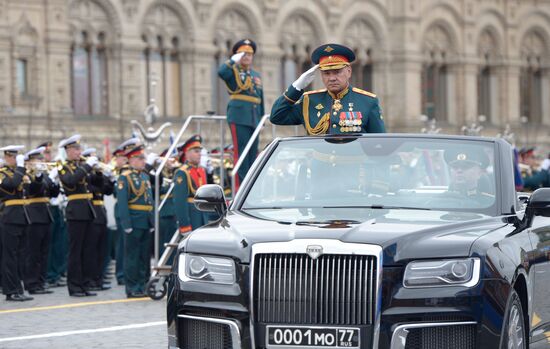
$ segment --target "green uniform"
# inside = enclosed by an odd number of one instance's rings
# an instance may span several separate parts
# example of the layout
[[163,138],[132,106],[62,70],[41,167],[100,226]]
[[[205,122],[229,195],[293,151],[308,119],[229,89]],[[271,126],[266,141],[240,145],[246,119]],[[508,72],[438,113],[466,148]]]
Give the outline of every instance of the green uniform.
[[[164,250],[164,243],[168,243],[171,239],[176,230],[178,229],[177,222],[175,215],[174,194],[170,193],[159,213],[160,218],[159,227],[160,232],[160,236],[159,257]],[[170,186],[169,184],[165,184],[163,183],[160,189],[160,203],[165,198]],[[167,264],[171,264],[172,259],[172,255]]]
[[[236,162],[249,141],[262,116],[264,115],[264,103],[261,76],[257,71],[251,69],[245,70],[241,65],[229,60],[219,67],[218,74],[220,78],[224,81],[230,95],[230,100],[227,107],[227,121],[230,127],[233,141],[234,161]],[[257,139],[252,146],[247,156],[241,166],[238,172],[238,183],[243,180],[250,167],[254,161],[257,155],[258,145]]]
[[539,171],[534,171],[531,176],[528,176],[523,179],[524,183],[524,188],[533,191],[540,188],[545,187],[550,187],[550,171],[546,170],[541,170]]
[[[141,171],[131,169],[124,172],[119,176],[117,184],[117,195],[118,211],[122,228],[124,232],[124,276],[127,294],[140,293],[144,293],[145,283],[147,282],[149,274],[149,265],[151,233],[150,231],[153,226],[152,212],[153,208],[152,198],[152,192],[148,175]],[[131,232],[127,233],[130,228]]]
[[208,215],[200,211],[195,207],[193,202],[195,193],[198,188],[206,183],[206,176],[204,168],[186,163],[175,172],[174,179],[174,199],[176,216],[178,221],[179,228],[181,233],[185,233],[198,228],[208,223]]
[[385,133],[385,128],[379,102],[375,94],[350,86],[336,96],[326,89],[307,92],[299,91],[291,85],[274,103],[271,111],[270,120],[275,125],[304,125],[308,134],[313,135],[359,133]]

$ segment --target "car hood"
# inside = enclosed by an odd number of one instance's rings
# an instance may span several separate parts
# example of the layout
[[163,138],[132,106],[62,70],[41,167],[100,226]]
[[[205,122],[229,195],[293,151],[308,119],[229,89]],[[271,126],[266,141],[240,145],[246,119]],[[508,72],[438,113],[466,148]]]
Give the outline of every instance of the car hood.
[[501,217],[491,217],[475,213],[461,212],[405,210],[380,209],[369,219],[359,224],[350,224],[339,221],[328,223],[285,223],[259,219],[240,212],[231,212],[219,222],[194,231],[181,247],[187,252],[231,256],[245,263],[249,263],[251,252],[251,246],[257,243],[290,241],[296,239],[334,239],[342,242],[372,244],[382,246],[384,253],[384,265],[399,264],[410,259],[448,257],[463,257],[469,255],[472,243],[480,237],[507,224]]

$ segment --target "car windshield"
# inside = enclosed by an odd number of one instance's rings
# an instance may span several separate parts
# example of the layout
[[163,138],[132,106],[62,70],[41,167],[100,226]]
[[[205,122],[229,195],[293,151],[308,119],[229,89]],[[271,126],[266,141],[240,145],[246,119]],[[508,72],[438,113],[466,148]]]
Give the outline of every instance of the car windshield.
[[367,209],[371,210],[400,209],[462,211],[492,214],[496,201],[494,162],[494,143],[486,141],[429,138],[379,137],[345,138],[293,139],[281,141],[257,176],[241,207],[243,211],[296,209],[313,208],[335,210],[348,210]]

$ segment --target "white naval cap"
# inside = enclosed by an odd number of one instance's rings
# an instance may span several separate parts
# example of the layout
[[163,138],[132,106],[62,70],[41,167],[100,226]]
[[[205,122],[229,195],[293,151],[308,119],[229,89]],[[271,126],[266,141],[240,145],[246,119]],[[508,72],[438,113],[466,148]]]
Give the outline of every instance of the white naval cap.
[[78,144],[80,143],[81,135],[77,134],[63,140],[59,143],[59,148],[66,148],[74,144]]
[[34,156],[42,155],[46,148],[44,147],[38,147],[38,148],[31,150],[25,154],[25,160],[28,160],[32,158],[30,157],[36,157]]
[[141,142],[140,138],[136,137],[134,137],[125,141],[119,145],[117,149],[128,150],[128,148],[132,147],[132,148],[137,145],[141,144]]
[[81,154],[82,156],[87,157],[94,153],[98,153],[97,152],[96,148],[92,148],[94,147],[90,148],[86,148]]
[[11,153],[15,154],[19,151],[25,148],[25,146],[23,145],[10,145],[0,148],[0,151],[4,151],[4,153]]

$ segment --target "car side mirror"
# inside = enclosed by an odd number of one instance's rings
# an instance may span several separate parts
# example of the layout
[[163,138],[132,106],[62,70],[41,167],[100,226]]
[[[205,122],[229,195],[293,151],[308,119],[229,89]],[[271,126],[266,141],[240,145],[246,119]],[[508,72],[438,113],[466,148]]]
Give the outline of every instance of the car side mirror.
[[212,184],[207,184],[200,187],[197,191],[194,198],[194,203],[196,208],[201,211],[206,212],[216,212],[220,217],[226,214],[227,208],[226,202],[223,190],[220,185]]
[[534,191],[530,197],[527,204],[526,211],[526,216],[529,218],[536,216],[550,217],[550,188],[541,188]]

